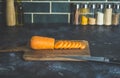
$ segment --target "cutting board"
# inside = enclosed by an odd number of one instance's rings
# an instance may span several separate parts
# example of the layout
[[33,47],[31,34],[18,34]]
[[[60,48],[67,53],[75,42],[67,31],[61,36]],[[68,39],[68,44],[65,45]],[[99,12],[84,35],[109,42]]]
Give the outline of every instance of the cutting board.
[[80,60],[69,58],[65,58],[61,56],[90,56],[90,51],[88,41],[82,40],[78,40],[76,41],[81,41],[86,43],[87,47],[84,49],[83,50],[79,49],[61,49],[47,50],[31,50],[33,49],[29,50],[26,50],[23,56],[24,59],[28,61],[80,61]]

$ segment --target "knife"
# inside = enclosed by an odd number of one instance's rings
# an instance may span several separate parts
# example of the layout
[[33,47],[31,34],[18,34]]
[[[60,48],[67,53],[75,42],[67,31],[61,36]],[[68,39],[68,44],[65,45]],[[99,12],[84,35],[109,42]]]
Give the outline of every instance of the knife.
[[89,61],[100,62],[109,63],[120,64],[120,59],[114,58],[102,57],[88,56],[59,56],[63,58],[68,58],[72,59],[81,60]]

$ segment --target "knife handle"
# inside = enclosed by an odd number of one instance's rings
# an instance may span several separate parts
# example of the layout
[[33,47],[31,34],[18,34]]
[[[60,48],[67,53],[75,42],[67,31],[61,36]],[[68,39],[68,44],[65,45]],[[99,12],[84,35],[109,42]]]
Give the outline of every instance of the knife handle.
[[110,58],[109,61],[115,63],[120,63],[120,59],[116,58]]

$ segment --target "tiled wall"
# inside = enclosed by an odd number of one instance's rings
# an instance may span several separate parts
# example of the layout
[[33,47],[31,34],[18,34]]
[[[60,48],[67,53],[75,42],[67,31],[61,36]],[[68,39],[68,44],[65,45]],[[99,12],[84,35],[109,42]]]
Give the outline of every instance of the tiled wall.
[[[24,15],[25,23],[70,23],[71,6],[72,3],[87,3],[85,2],[90,3],[88,2],[93,3],[120,3],[120,0],[22,0],[22,2],[24,10]],[[5,14],[2,14],[3,8],[4,10],[5,3],[4,1],[6,0],[0,0],[0,23],[4,21],[3,20],[5,16],[2,16]]]

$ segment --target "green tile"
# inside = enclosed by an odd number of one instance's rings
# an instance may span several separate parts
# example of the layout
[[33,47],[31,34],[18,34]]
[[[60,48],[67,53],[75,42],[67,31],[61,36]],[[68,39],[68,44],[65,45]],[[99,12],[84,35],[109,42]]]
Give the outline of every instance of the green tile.
[[56,14],[40,14],[42,15],[37,14],[35,15],[34,16],[34,23],[67,23],[68,21],[67,22],[68,18],[68,15],[64,15]]
[[31,15],[32,14],[24,14],[24,23],[31,23],[32,18]]
[[52,3],[52,12],[70,12],[70,4],[68,3]]
[[49,5],[50,7],[49,3],[39,3],[35,2],[37,3],[33,3],[29,2],[31,3],[27,2],[23,2],[25,3],[21,3],[23,4],[24,12],[49,12]]

